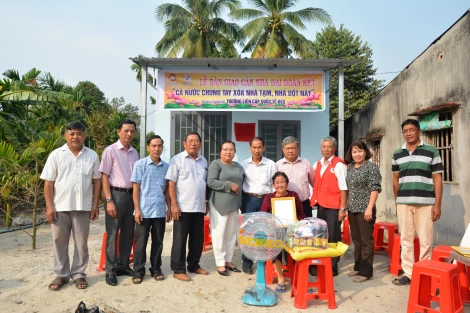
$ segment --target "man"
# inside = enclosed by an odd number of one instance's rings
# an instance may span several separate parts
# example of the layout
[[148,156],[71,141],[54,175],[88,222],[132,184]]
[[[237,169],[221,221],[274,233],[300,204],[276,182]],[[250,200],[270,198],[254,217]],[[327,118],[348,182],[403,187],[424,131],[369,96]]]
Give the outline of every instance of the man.
[[[86,137],[84,125],[78,121],[67,124],[65,134],[66,144],[52,152],[48,158],[40,178],[44,180],[44,195],[46,203],[46,217],[51,226],[54,254],[54,271],[57,277],[49,286],[49,290],[57,291],[72,278],[76,287],[84,290],[88,285],[85,272],[89,258],[87,241],[89,233],[90,220],[96,220],[99,214],[98,205],[101,187],[99,167],[100,163],[96,152],[83,145]],[[74,237],[74,253],[71,267],[68,252],[70,234]]]
[[433,224],[441,217],[441,204],[443,187],[442,182],[443,165],[439,153],[435,147],[425,144],[420,140],[421,132],[419,123],[412,119],[406,119],[401,126],[402,132],[405,142],[402,147],[393,153],[392,162],[394,196],[396,200],[398,221],[401,237],[401,256],[404,275],[392,281],[396,285],[405,285],[410,284],[414,257],[414,242],[415,232],[418,233],[420,244],[420,260],[431,258],[433,239]]
[[152,239],[150,258],[150,270],[151,276],[157,280],[163,280],[164,276],[161,270],[162,261],[161,257],[163,246],[163,239],[165,231],[165,216],[168,223],[171,219],[171,210],[167,182],[165,178],[168,170],[168,164],[160,159],[164,147],[162,138],[157,135],[152,135],[147,142],[147,149],[149,156],[140,160],[135,163],[131,179],[133,186],[134,218],[136,223],[135,230],[136,245],[134,253],[134,268],[135,274],[133,278],[133,284],[140,284],[145,276],[146,249],[150,232]]
[[[185,151],[176,155],[170,160],[169,169],[165,178],[169,181],[169,192],[171,203],[171,207],[172,217],[174,221],[173,228],[173,242],[171,254],[171,270],[174,272],[173,277],[182,281],[190,281],[191,279],[186,273],[186,260],[188,272],[205,275],[209,273],[200,267],[199,263],[202,252],[204,233],[204,217],[208,210],[206,196],[207,162],[205,158],[198,153],[201,147],[201,138],[199,134],[195,132],[190,132],[185,136],[184,143]],[[188,243],[188,254],[186,258],[186,243]]]
[[[132,196],[132,186],[131,177],[134,164],[139,158],[137,153],[131,144],[136,132],[136,124],[131,120],[124,120],[119,125],[117,131],[119,138],[117,142],[109,146],[103,151],[102,158],[102,162],[99,170],[102,174],[102,182],[105,199],[105,224],[107,236],[106,243],[106,284],[113,286],[117,285],[117,276],[127,275],[134,276],[134,272],[129,266],[129,259],[134,238],[134,206]],[[119,250],[116,250],[116,245],[118,233],[120,237],[119,246]]]
[[300,149],[298,140],[292,136],[288,136],[282,140],[282,150],[285,157],[276,162],[278,170],[283,172],[288,176],[289,182],[289,190],[296,192],[302,202],[304,212],[306,217],[312,217],[312,209],[310,205],[310,186],[314,187],[314,179],[315,177],[313,168],[308,160],[299,156]]
[[[315,183],[311,200],[311,206],[318,205],[317,217],[326,221],[328,228],[329,242],[336,243],[341,241],[341,223],[346,216],[347,189],[346,180],[346,172],[347,168],[343,160],[335,156],[337,145],[335,137],[327,137],[321,140],[321,153],[323,157],[312,166],[315,172]],[[339,256],[332,259],[333,276],[338,276],[338,266]],[[316,275],[316,267],[312,266],[310,270],[311,275]]]
[[[259,212],[263,203],[264,196],[272,191],[272,177],[277,170],[277,166],[275,162],[264,157],[265,145],[263,139],[259,137],[255,137],[251,139],[249,148],[252,155],[252,157],[245,160],[240,163],[245,171],[245,179],[242,188],[242,214],[246,213]],[[242,269],[244,273],[251,274],[253,273],[252,269],[253,261],[242,255],[243,264]]]

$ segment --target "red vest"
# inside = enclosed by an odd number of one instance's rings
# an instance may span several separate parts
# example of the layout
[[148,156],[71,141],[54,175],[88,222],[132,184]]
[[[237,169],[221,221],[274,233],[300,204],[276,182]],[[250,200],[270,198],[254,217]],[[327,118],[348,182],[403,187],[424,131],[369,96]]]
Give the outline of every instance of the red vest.
[[335,156],[331,161],[324,173],[322,177],[320,174],[322,166],[321,161],[318,161],[315,173],[315,179],[313,193],[310,203],[312,207],[313,206],[318,204],[323,207],[328,208],[339,209],[341,204],[341,193],[339,188],[337,179],[334,172],[334,168],[338,162],[345,163],[343,160]]

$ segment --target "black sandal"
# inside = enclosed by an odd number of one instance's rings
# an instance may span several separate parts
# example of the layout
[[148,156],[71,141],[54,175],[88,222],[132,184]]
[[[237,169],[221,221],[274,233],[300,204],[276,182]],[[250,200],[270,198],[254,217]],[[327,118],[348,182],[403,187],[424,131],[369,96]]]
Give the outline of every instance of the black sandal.
[[152,276],[153,276],[155,280],[159,281],[163,281],[165,277],[164,276],[161,270],[158,270],[154,272]]
[[393,284],[398,286],[405,285],[409,285],[411,283],[411,279],[410,278],[406,276],[402,276],[401,278],[397,278],[392,281]]
[[133,284],[141,284],[144,278],[143,276],[134,276],[132,279]]

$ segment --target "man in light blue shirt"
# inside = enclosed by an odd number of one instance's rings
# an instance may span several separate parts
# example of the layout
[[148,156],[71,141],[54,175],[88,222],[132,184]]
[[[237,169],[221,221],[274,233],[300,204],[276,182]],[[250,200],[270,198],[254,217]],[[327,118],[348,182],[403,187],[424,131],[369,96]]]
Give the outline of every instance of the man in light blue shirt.
[[168,163],[161,160],[160,157],[163,151],[163,141],[160,136],[156,135],[150,137],[147,143],[147,149],[149,156],[140,160],[135,163],[131,179],[133,186],[134,218],[136,223],[135,232],[136,244],[134,254],[134,268],[135,274],[133,278],[133,284],[140,284],[145,276],[146,248],[150,232],[152,239],[150,261],[151,266],[150,269],[151,276],[158,280],[163,280],[164,276],[161,270],[161,266],[162,262],[161,257],[163,246],[163,239],[165,231],[165,218],[168,223],[171,219],[170,203],[167,182],[165,178],[169,167]]

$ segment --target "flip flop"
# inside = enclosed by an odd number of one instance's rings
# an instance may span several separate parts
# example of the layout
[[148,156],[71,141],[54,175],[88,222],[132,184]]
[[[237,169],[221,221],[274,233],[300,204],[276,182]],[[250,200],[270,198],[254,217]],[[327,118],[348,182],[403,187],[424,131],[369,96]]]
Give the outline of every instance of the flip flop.
[[402,276],[401,278],[394,279],[392,282],[393,284],[398,286],[405,285],[409,285],[411,283],[411,279],[410,278],[406,276]]
[[88,286],[88,284],[85,278],[79,278],[75,280],[74,279],[74,284],[77,289],[86,289]]
[[285,293],[286,291],[286,284],[277,284],[277,286],[275,290],[276,292],[281,293]]
[[134,276],[132,279],[133,284],[141,284],[144,278],[142,277],[144,276]]
[[[48,289],[52,291],[58,291],[64,284],[68,283],[69,279],[70,278],[60,277],[56,277],[52,283],[50,285],[49,283]],[[56,288],[53,288],[53,286],[56,286]]]

